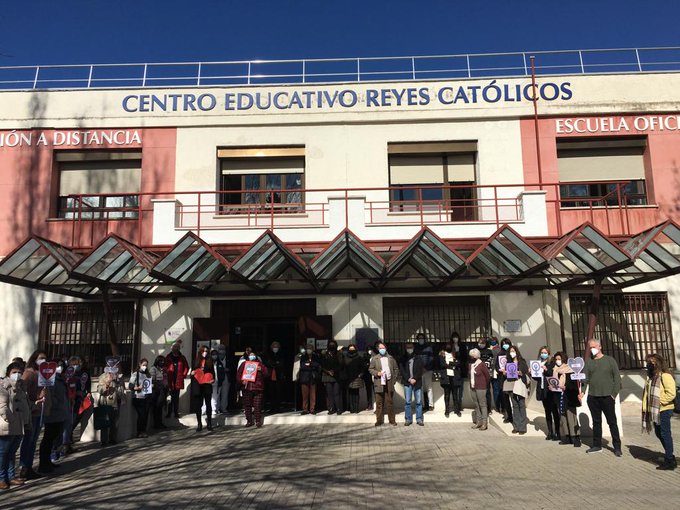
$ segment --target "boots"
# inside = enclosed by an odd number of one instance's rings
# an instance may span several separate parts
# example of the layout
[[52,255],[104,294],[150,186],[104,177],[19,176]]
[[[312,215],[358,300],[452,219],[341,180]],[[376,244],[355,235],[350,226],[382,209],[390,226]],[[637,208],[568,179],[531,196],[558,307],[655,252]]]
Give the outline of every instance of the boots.
[[547,435],[545,439],[548,440],[552,440],[554,435],[552,421],[547,421],[547,426],[548,430]]
[[201,432],[203,428],[202,421],[201,413],[199,411],[197,414],[196,412],[197,423],[197,427],[196,431],[199,432]]
[[559,444],[562,445],[572,444],[572,440],[570,435],[566,435],[560,440]]
[[661,465],[656,468],[658,470],[675,470],[677,467],[677,462],[674,456],[673,459],[664,459],[664,461]]
[[574,447],[581,447],[581,440],[579,435],[577,435],[573,437],[573,443]]
[[552,438],[553,441],[559,441],[560,439],[560,431],[559,424],[558,424]]
[[474,429],[478,429],[481,428],[482,424],[482,422],[480,421],[476,423],[470,428]]
[[208,431],[212,431],[213,430],[212,423],[212,419],[213,418],[209,417],[207,419],[207,429]]
[[488,420],[482,420],[481,426],[478,429],[483,431],[488,429]]

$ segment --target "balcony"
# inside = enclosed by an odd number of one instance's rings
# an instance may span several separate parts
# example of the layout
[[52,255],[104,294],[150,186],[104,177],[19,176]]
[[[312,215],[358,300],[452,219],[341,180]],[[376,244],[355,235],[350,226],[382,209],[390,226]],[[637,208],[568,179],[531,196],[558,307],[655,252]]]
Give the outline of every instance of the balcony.
[[488,237],[502,225],[509,225],[523,236],[544,238],[561,236],[588,221],[607,236],[630,236],[666,220],[657,205],[630,205],[640,198],[627,195],[627,182],[608,183],[609,194],[597,197],[560,197],[560,183],[532,184],[385,187],[381,188],[305,189],[285,195],[285,190],[264,190],[165,192],[135,194],[133,199],[121,203],[136,203],[137,207],[92,207],[93,203],[106,204],[92,195],[69,196],[70,212],[67,218],[48,219],[43,232],[34,232],[76,249],[92,248],[109,233],[118,234],[144,247],[172,245],[188,232],[193,232],[211,244],[243,244],[252,242],[266,230],[274,231],[284,242],[317,243],[330,241],[344,229],[348,229],[367,241],[381,242],[410,239],[426,225],[444,239],[476,239]]

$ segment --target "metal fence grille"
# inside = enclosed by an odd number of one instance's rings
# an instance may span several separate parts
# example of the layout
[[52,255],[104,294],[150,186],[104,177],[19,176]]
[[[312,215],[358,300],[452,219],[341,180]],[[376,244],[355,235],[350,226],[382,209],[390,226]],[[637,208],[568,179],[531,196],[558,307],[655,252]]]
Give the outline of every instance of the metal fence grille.
[[452,332],[458,332],[462,342],[475,342],[480,338],[490,334],[491,326],[489,300],[487,296],[467,296],[461,297],[413,298],[383,298],[383,321],[385,341],[389,343],[403,343],[407,341],[414,341],[418,333],[423,333],[427,336],[428,341],[436,344],[448,341]]
[[[103,372],[106,357],[111,355],[109,335],[102,303],[43,303],[41,310],[39,348],[46,351],[49,359],[77,355],[86,360],[91,376],[98,376]],[[130,370],[133,353],[136,349],[135,342],[135,311],[133,302],[115,302],[111,304],[114,323],[120,351],[122,369],[125,373]]]
[[[635,369],[644,367],[646,354],[657,353],[667,360],[671,366],[675,367],[675,359],[667,293],[640,293],[638,294],[603,294],[601,298],[595,335],[602,343],[604,352],[615,358],[622,369]],[[585,339],[587,332],[591,299],[591,295],[571,294],[570,303],[574,353],[581,355],[585,352]]]

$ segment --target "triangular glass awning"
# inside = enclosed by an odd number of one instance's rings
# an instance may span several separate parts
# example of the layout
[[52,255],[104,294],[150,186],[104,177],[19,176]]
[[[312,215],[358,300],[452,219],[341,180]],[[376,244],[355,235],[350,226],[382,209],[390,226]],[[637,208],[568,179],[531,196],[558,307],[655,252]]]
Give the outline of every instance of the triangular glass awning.
[[372,286],[383,278],[385,267],[384,261],[379,257],[349,230],[345,229],[340,235],[335,238],[326,249],[319,253],[310,263],[310,268],[315,286],[319,289],[324,288],[344,270],[351,267],[364,279],[369,279]]
[[80,257],[71,250],[57,243],[38,236],[33,235],[0,262],[0,281],[32,288],[83,298],[91,298],[99,294],[99,289],[95,286],[71,277],[71,272]]
[[229,270],[229,262],[208,244],[192,232],[189,232],[172,247],[169,252],[159,259],[151,270],[151,275],[159,279],[176,285],[187,290],[201,292],[206,290],[222,279]]
[[[252,286],[258,289],[264,289],[272,282],[283,277],[286,280],[295,279],[310,282],[310,276],[305,263],[295,254],[277,237],[271,231],[267,231],[262,235],[247,250],[234,261],[231,267],[231,272],[237,276],[248,285]],[[295,274],[296,278],[290,273],[291,269]]]
[[469,256],[466,263],[479,277],[487,279],[494,285],[510,283],[536,273],[547,267],[548,262],[540,253],[509,226],[503,225],[486,241]]
[[620,287],[624,287],[637,284],[675,274],[680,273],[680,227],[674,222],[669,220],[645,231],[622,243],[620,247],[634,259],[633,265],[624,268],[609,277],[610,281]]
[[433,286],[439,286],[444,284],[466,269],[465,259],[454,250],[450,248],[435,234],[429,228],[425,227],[399,252],[390,261],[386,269],[384,283],[389,281],[407,265],[412,267]]
[[109,234],[87,255],[74,266],[72,273],[76,278],[109,288],[123,290],[131,294],[144,294],[149,292],[162,282],[149,273],[159,256],[142,249],[115,234]]
[[570,286],[596,278],[601,278],[631,264],[632,260],[628,255],[591,224],[586,223],[566,234],[543,250],[543,255],[549,260],[550,265],[544,272],[547,279],[557,287]]

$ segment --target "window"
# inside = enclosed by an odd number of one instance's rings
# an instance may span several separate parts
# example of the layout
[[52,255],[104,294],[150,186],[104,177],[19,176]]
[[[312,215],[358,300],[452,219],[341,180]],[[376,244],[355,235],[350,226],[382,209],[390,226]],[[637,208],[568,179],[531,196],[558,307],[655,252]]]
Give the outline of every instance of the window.
[[83,152],[65,151],[56,153],[55,157],[58,170],[59,183],[57,213],[60,218],[107,219],[129,219],[138,217],[139,197],[141,181],[141,151],[93,151]]
[[397,143],[388,145],[390,184],[391,189],[390,202],[392,211],[418,211],[421,207],[425,211],[438,211],[449,215],[451,221],[471,221],[477,217],[473,199],[474,194],[476,151],[476,142],[446,142],[444,143]]
[[[669,362],[671,366],[675,366],[668,299],[666,293],[628,293],[624,294],[603,294],[600,299],[598,319],[595,335],[602,342],[604,352],[614,357],[622,369],[636,369],[644,367],[646,354],[657,353]],[[591,300],[591,295],[571,294],[570,305],[574,354],[584,355]]]
[[645,179],[644,154],[646,143],[646,138],[629,138],[609,139],[565,140],[558,140],[557,147],[561,203],[561,207],[596,207],[630,205],[646,205],[648,200]]
[[[106,357],[111,355],[109,332],[102,303],[43,303],[41,307],[39,349],[45,350],[50,359],[65,356],[79,355],[87,361],[91,376],[95,377],[103,372]],[[123,373],[128,373],[132,364],[132,354],[136,351],[135,318],[135,308],[133,302],[111,302],[113,318],[121,359]]]
[[217,151],[220,162],[220,203],[223,212],[233,213],[246,212],[254,208],[268,208],[273,206],[278,212],[295,212],[303,210],[304,166],[305,168],[304,148],[287,148],[225,149]]

